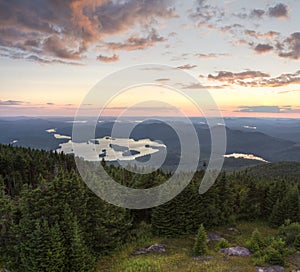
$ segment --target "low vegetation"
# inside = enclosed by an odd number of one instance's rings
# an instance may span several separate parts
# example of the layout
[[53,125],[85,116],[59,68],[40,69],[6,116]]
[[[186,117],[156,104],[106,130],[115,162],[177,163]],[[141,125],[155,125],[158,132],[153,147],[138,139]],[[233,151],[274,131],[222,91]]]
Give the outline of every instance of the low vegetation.
[[[253,245],[257,243],[263,247],[269,247],[268,251],[261,251],[263,254],[269,255],[274,264],[278,264],[282,256],[278,259],[273,250],[268,243],[274,244],[273,239],[279,239],[280,235],[278,230],[268,227],[264,222],[260,221],[250,222],[245,221],[236,224],[235,227],[238,231],[229,231],[227,226],[214,228],[210,230],[220,235],[224,238],[221,242],[213,241],[208,242],[206,254],[197,260],[194,256],[194,248],[196,237],[192,235],[179,238],[171,238],[153,237],[141,243],[134,242],[129,244],[111,256],[103,258],[98,264],[97,272],[104,271],[109,271],[113,272],[126,271],[129,266],[132,272],[161,271],[165,272],[205,271],[217,271],[230,272],[234,271],[247,272],[255,272],[255,266],[267,266],[273,264],[263,256],[256,254],[254,250],[259,248]],[[251,251],[253,254],[249,257],[228,256],[218,252],[225,240],[224,246],[248,246],[251,242],[254,247]],[[150,253],[146,255],[134,256],[133,253],[137,248],[149,245],[159,243],[166,245],[166,253]],[[285,247],[288,255],[284,256],[284,265],[287,271],[297,268],[296,264],[290,261],[288,256],[294,254],[296,249]],[[261,237],[257,241],[257,233]],[[211,258],[204,258],[207,256]]]

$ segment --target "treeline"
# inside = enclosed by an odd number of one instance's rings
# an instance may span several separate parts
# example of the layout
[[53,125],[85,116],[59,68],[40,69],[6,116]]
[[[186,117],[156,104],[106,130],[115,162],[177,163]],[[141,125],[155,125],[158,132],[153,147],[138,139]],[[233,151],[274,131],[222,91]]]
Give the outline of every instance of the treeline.
[[[287,218],[293,222],[300,221],[299,180],[277,180],[262,178],[245,173],[221,174],[217,181],[207,193],[199,196],[198,189],[203,175],[202,171],[196,173],[192,181],[181,194],[167,203],[153,209],[143,210],[128,210],[110,205],[100,199],[90,191],[77,173],[73,157],[62,154],[0,145],[0,266],[13,272],[24,271],[60,271],[65,272],[94,271],[97,259],[111,252],[125,243],[137,238],[139,234],[138,227],[142,221],[150,224],[153,234],[161,236],[177,236],[194,234],[202,223],[206,229],[216,226],[232,224],[239,220],[267,220],[271,226],[276,227],[284,223]],[[124,185],[136,188],[149,188],[163,183],[172,174],[159,171],[144,175],[137,175],[129,171],[113,166],[108,166],[103,163],[109,175]]]
[[201,180],[202,173],[198,172],[191,183],[182,193],[172,200],[165,204],[158,207],[153,210],[151,220],[153,230],[156,235],[171,236],[175,236],[195,233],[201,223],[207,228],[218,226],[234,224],[237,220],[249,220],[247,221],[260,220],[267,221],[271,227],[277,227],[283,224],[287,219],[293,222],[300,222],[300,199],[299,192],[300,180],[271,180],[249,175],[245,172],[240,172],[227,175],[224,173],[221,174],[214,185],[204,195],[199,195],[198,191]]

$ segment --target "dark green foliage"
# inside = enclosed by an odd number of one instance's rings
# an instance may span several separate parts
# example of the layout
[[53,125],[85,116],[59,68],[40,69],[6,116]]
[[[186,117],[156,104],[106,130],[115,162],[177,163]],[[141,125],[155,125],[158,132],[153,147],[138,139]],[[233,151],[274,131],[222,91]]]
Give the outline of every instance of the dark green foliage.
[[[276,202],[273,206],[273,207],[269,220],[271,226],[276,227],[282,225],[287,218],[293,222],[297,222],[298,221],[299,213],[299,193],[298,186],[291,183],[292,184],[287,184],[283,185],[278,183],[278,187],[277,191],[281,189],[280,193],[277,194],[277,198]],[[274,203],[270,203],[270,205],[272,204]]]
[[277,227],[283,224],[286,219],[290,219],[295,222],[299,215],[299,195],[297,183],[292,180],[268,180],[264,178],[260,179],[243,173],[238,173],[230,175],[221,174],[209,191],[202,195],[199,195],[198,190],[203,174],[204,173],[198,172],[192,181],[182,193],[169,202],[154,209],[152,213],[152,223],[154,234],[166,236],[174,236],[190,234],[196,231],[198,225],[203,224],[207,229],[216,226],[234,224],[235,220],[264,220],[268,219],[271,226]]
[[202,215],[200,211],[204,210],[198,191],[198,187],[196,183],[192,182],[179,195],[170,201],[165,204],[158,207],[153,210],[152,215],[151,224],[152,222],[153,231],[155,235],[168,236],[176,236],[190,234],[194,233],[202,222]]
[[265,262],[270,264],[273,265],[279,265],[283,266],[285,263],[285,258],[287,254],[288,251],[287,251],[285,242],[280,238],[276,238],[272,237],[272,238],[267,244],[259,243],[260,239],[258,239],[258,232],[254,232],[251,239],[252,241],[252,252],[254,252],[254,261],[257,265],[261,265],[265,263]]
[[[74,169],[69,156],[48,152],[0,146],[3,169],[0,169],[5,176],[4,180],[0,177],[0,261],[3,266],[11,271],[18,272],[77,272],[94,271],[96,257],[106,254],[128,240],[132,219],[128,211],[107,204],[91,193]],[[24,180],[9,179],[16,176],[17,172],[24,176]],[[23,157],[31,157],[24,161]],[[16,159],[21,160],[14,163]],[[8,168],[11,172],[9,175]]]
[[[233,224],[237,220],[268,220],[273,227],[281,225],[289,218],[289,223],[280,227],[279,234],[283,240],[276,239],[269,242],[263,240],[258,232],[254,230],[248,246],[258,259],[267,261],[274,264],[282,264],[286,254],[285,247],[292,246],[299,248],[299,235],[300,231],[299,220],[299,180],[262,178],[244,173],[221,174],[212,187],[205,194],[199,195],[198,191],[203,177],[204,171],[196,172],[192,181],[179,195],[165,204],[152,209],[132,211],[110,205],[100,199],[87,188],[76,171],[73,157],[55,153],[0,145],[0,262],[7,269],[14,272],[56,271],[61,272],[94,271],[95,260],[122,246],[127,240],[146,241],[153,234],[161,236],[177,236],[193,234],[199,229],[194,250],[197,255],[205,254],[206,248],[205,228]],[[172,175],[158,170],[151,174],[139,175],[115,166],[108,166],[103,160],[102,164],[108,174],[122,184],[134,188],[148,188],[159,185]]]
[[71,226],[70,230],[72,234],[70,242],[69,255],[68,259],[67,260],[68,267],[68,271],[85,272],[91,272],[95,270],[94,266],[95,264],[95,259],[91,254],[86,244],[85,245],[83,234],[80,229],[77,221],[75,216],[72,226],[71,224]]
[[260,233],[256,228],[252,233],[251,237],[247,244],[247,248],[253,253],[259,252],[259,251],[263,249],[264,245],[265,245]]
[[285,242],[280,238],[278,239],[273,239],[273,240],[268,248],[267,247],[266,254],[267,258],[266,259],[270,264],[275,265],[284,265],[284,259],[286,255]]
[[267,260],[269,264],[274,265],[284,265],[284,258],[280,253],[280,252],[272,247],[270,247],[267,252],[266,255],[267,256],[266,260]]
[[270,179],[298,179],[300,175],[300,164],[297,162],[288,161],[290,162],[279,162],[269,163],[252,167],[248,169],[247,170],[248,174],[252,175],[252,176]]
[[283,238],[287,245],[292,246],[298,234],[299,235],[300,233],[300,223],[296,222],[292,223],[288,220],[289,221],[286,221],[284,225],[282,225],[279,229],[279,236]]
[[293,244],[296,250],[300,251],[300,234],[298,234],[295,238],[295,239]]
[[206,254],[208,249],[207,246],[207,235],[204,227],[203,224],[201,224],[198,230],[198,231],[195,242],[193,249],[193,252],[194,256],[201,256]]
[[217,250],[230,247],[231,246],[229,242],[223,238],[222,237],[221,241],[218,242],[216,246],[216,248]]

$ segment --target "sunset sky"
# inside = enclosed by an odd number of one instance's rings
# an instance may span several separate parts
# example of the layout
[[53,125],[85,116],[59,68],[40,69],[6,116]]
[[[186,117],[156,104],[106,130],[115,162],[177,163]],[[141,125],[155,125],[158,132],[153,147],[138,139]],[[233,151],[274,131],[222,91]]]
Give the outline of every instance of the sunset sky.
[[[123,68],[139,64],[152,63],[171,66],[181,69],[198,79],[200,83],[181,86],[186,90],[201,90],[200,85],[207,89],[215,100],[224,116],[300,117],[300,1],[222,0],[174,1],[160,0],[85,0],[34,0],[30,1],[16,0],[0,0],[0,116],[72,116],[89,90],[104,77]],[[138,100],[152,90],[148,87],[140,87],[132,96]],[[109,114],[114,114],[113,108],[126,107],[126,99],[116,99]],[[157,77],[158,84],[168,84],[169,77]],[[109,87],[102,92],[110,92]],[[182,107],[190,107],[182,102]],[[155,114],[165,114],[156,110]]]

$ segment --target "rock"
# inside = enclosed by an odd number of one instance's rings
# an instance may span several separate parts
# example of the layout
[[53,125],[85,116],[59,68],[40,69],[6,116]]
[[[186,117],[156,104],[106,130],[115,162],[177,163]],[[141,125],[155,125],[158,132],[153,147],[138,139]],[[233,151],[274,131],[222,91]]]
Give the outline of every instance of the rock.
[[212,256],[201,256],[203,257],[199,256],[198,257],[194,257],[193,260],[198,261],[209,261],[215,258]]
[[230,256],[251,256],[251,255],[250,251],[246,248],[238,246],[234,247],[232,247],[221,249],[219,251],[220,253],[224,253]]
[[211,233],[211,232],[207,234],[207,240],[208,242],[213,241],[221,241],[223,238],[219,235],[215,233]]
[[256,267],[256,272],[284,272],[284,267],[280,266],[268,266],[264,267]]
[[148,247],[142,248],[141,248],[137,250],[132,254],[136,255],[147,254],[153,252],[163,253],[166,252],[165,246],[161,244],[155,244]]
[[230,227],[226,229],[228,230],[226,231],[232,232],[236,234],[241,234],[241,231],[236,228],[232,227]]

